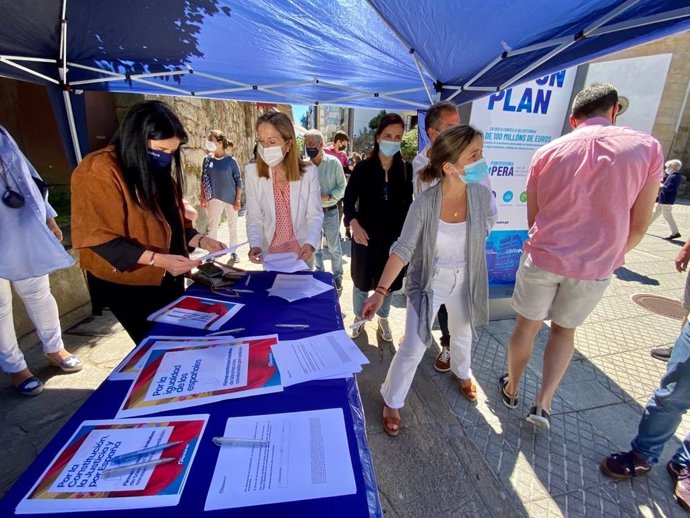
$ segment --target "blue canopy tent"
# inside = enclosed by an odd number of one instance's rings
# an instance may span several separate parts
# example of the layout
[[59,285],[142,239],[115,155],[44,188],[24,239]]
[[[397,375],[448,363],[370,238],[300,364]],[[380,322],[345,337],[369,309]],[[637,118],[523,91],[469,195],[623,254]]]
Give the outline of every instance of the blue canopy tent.
[[0,3],[0,76],[46,84],[61,91],[76,161],[82,159],[70,92],[87,89],[123,92],[192,96],[249,101],[336,105],[384,109],[423,108],[440,97],[463,103],[501,89],[616,51],[690,28],[690,4],[688,0],[533,0],[524,7],[511,0],[331,0],[236,1],[230,0],[25,0]]

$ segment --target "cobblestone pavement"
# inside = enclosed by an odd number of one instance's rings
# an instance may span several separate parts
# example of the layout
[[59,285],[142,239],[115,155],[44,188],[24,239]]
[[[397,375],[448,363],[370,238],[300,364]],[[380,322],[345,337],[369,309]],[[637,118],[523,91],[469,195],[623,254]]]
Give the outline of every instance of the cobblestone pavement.
[[[660,238],[669,234],[665,221],[657,219],[640,245],[626,257],[626,266],[616,271],[604,298],[576,335],[576,354],[555,397],[550,433],[538,430],[524,420],[541,376],[541,353],[549,332],[546,324],[538,335],[534,354],[522,383],[519,408],[511,410],[503,406],[497,391],[497,379],[505,370],[506,344],[514,323],[512,319],[494,321],[480,329],[473,345],[473,371],[478,383],[479,401],[474,406],[461,397],[451,376],[434,371],[432,364],[436,350],[430,350],[422,361],[403,414],[403,428],[398,438],[389,438],[381,431],[379,386],[396,348],[377,337],[375,321],[367,324],[357,343],[372,362],[358,378],[367,420],[367,429],[386,517],[465,516],[635,516],[685,516],[672,497],[673,486],[661,463],[648,476],[632,481],[614,482],[600,474],[599,463],[609,453],[628,449],[644,406],[667,366],[649,357],[650,348],[672,344],[679,331],[679,321],[651,313],[633,302],[631,296],[642,292],[679,299],[686,276],[675,271],[673,261],[683,241],[668,242]],[[65,332],[65,343],[85,360],[86,368],[76,375],[62,375],[46,365],[32,336],[23,339],[29,364],[46,383],[47,390],[38,398],[23,401],[8,388],[0,389],[0,441],[13,453],[0,468],[0,497],[133,344],[109,315],[84,321]],[[349,276],[349,242],[343,242],[346,255],[344,291],[341,300],[346,326],[352,322],[352,287]],[[404,332],[404,296],[396,293],[390,318],[395,345]],[[664,464],[690,428],[690,419],[686,417],[661,458]],[[685,239],[684,229],[690,228],[690,207],[675,205],[674,214]],[[240,238],[244,235],[244,217],[239,220]],[[250,268],[243,249],[241,266]],[[220,239],[227,235],[227,229],[221,227]]]

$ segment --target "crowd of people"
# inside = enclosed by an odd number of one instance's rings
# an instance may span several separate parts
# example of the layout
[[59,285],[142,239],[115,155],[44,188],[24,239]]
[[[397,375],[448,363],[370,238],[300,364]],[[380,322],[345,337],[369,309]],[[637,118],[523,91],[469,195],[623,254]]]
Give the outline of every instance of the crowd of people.
[[[193,227],[194,210],[184,201],[181,148],[189,138],[178,116],[163,102],[147,101],[131,108],[109,146],[86,156],[72,175],[72,238],[94,302],[110,309],[136,344],[152,330],[148,315],[183,294],[185,274],[201,264],[189,255],[198,246],[212,253],[237,242],[237,224],[243,191],[246,197],[246,225],[250,262],[260,264],[267,253],[290,253],[314,269],[323,271],[326,246],[338,296],[342,293],[344,273],[340,228],[342,223],[351,242],[350,272],[353,284],[353,339],[359,338],[363,323],[377,316],[377,333],[383,342],[393,342],[390,324],[391,293],[404,287],[407,300],[404,335],[381,387],[383,430],[393,437],[401,432],[401,413],[420,360],[434,341],[431,329],[437,314],[441,329],[440,349],[433,365],[439,372],[452,372],[461,396],[476,402],[477,391],[471,368],[471,345],[476,328],[489,320],[486,238],[498,218],[480,131],[462,123],[454,104],[440,101],[428,108],[425,127],[430,143],[408,164],[400,154],[405,122],[397,113],[384,114],[375,130],[373,150],[365,156],[347,155],[348,135],[339,131],[330,146],[317,129],[304,135],[304,157],[299,150],[292,120],[281,112],[269,111],[257,118],[254,157],[242,176],[231,142],[221,130],[209,130],[199,187],[200,202],[209,217],[205,234]],[[529,234],[521,257],[513,299],[517,320],[508,345],[507,373],[498,379],[498,392],[506,407],[517,408],[522,379],[532,353],[534,339],[546,319],[551,321],[540,387],[526,419],[535,426],[549,430],[552,399],[573,355],[575,332],[600,301],[615,270],[644,235],[653,217],[663,214],[672,230],[668,240],[681,237],[671,212],[681,178],[679,160],[664,161],[660,143],[648,134],[615,125],[620,106],[614,86],[596,83],[575,95],[570,116],[572,131],[535,151],[526,183]],[[81,369],[81,361],[63,348],[56,304],[49,290],[48,273],[73,263],[60,244],[62,237],[38,176],[6,131],[0,130],[0,162],[5,188],[0,213],[13,229],[10,246],[19,253],[0,259],[0,365],[21,395],[38,395],[44,386],[29,370],[18,347],[12,321],[10,285],[26,303],[49,362],[70,373]],[[637,476],[650,470],[690,404],[690,328],[685,327],[671,352],[668,372],[646,409],[631,451],[610,456],[602,464],[603,473],[616,478]],[[667,465],[685,501],[690,501],[690,437]],[[217,233],[224,212],[229,230],[229,243],[218,242]],[[680,272],[687,267],[690,244],[676,264]]]

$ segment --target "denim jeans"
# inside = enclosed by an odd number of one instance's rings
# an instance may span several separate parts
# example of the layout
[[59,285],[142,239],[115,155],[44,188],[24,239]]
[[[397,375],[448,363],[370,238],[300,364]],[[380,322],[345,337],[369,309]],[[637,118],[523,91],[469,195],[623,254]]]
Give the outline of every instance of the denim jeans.
[[[676,341],[668,365],[667,370],[653,396],[648,402],[639,425],[638,434],[631,443],[632,448],[643,456],[652,465],[657,463],[667,441],[672,438],[681,421],[682,416],[690,406],[690,324],[687,324]],[[673,462],[690,468],[690,433],[673,456]]]
[[[353,286],[353,307],[355,315],[360,316],[364,302],[369,297],[369,293],[358,289],[356,286]],[[382,305],[377,312],[377,315],[381,318],[388,318],[392,300],[392,294],[388,294],[384,299]]]
[[[340,238],[340,224],[339,211],[335,209],[324,212],[322,231],[328,245],[328,249],[332,264],[332,272],[335,279],[342,280],[343,274],[343,269],[342,252]],[[315,254],[315,266],[317,271],[324,271],[323,253],[321,241],[320,239]]]

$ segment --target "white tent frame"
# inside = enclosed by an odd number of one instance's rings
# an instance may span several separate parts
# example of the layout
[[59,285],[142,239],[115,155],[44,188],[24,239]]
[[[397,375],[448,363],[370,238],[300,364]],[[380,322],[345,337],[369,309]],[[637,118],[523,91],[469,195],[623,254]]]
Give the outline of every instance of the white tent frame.
[[[502,53],[471,78],[464,85],[443,85],[443,90],[448,90],[454,92],[444,99],[451,100],[464,91],[476,91],[497,92],[510,87],[526,75],[544,64],[577,42],[586,39],[630,29],[668,21],[677,20],[690,17],[690,7],[678,9],[664,13],[631,20],[603,27],[604,24],[639,2],[641,0],[629,0],[595,22],[585,29],[574,34],[513,50],[507,50]],[[544,56],[500,85],[492,86],[473,86],[477,81],[493,68],[506,59],[536,50],[549,48],[556,47]]]
[[[341,85],[315,77],[309,80],[302,80],[262,85],[256,85],[191,69],[137,74],[125,74],[70,62],[67,55],[67,39],[68,23],[66,18],[67,0],[62,0],[60,27],[60,43],[57,80],[20,63],[40,63],[56,64],[55,59],[35,57],[0,55],[0,62],[13,67],[48,82],[61,86],[75,155],[78,162],[82,160],[70,96],[70,92],[83,85],[120,81],[132,81],[158,88],[165,93],[196,97],[204,97],[235,92],[260,91],[284,98],[286,102],[296,102],[301,104],[336,105],[373,97],[387,100],[415,108],[428,108],[425,104],[401,98],[401,94],[424,91],[431,103],[443,97],[443,91],[453,92],[444,99],[451,100],[464,91],[498,92],[510,87],[524,77],[558,55],[577,42],[585,39],[643,26],[690,17],[690,7],[619,23],[604,27],[602,26],[642,0],[629,0],[577,33],[513,50],[505,50],[463,85],[443,85],[433,97],[427,82],[436,87],[439,81],[397,30],[388,23],[377,8],[368,0],[367,2],[410,54],[417,69],[422,87],[380,92]],[[505,59],[532,51],[555,47],[544,56],[503,83],[495,86],[473,86],[479,79]],[[216,89],[196,91],[176,87],[149,80],[157,78],[192,74],[230,86]],[[332,89],[338,89],[352,94],[320,101],[293,94],[288,94],[275,90],[283,87],[314,85]],[[106,76],[68,82],[69,68],[76,68]]]

